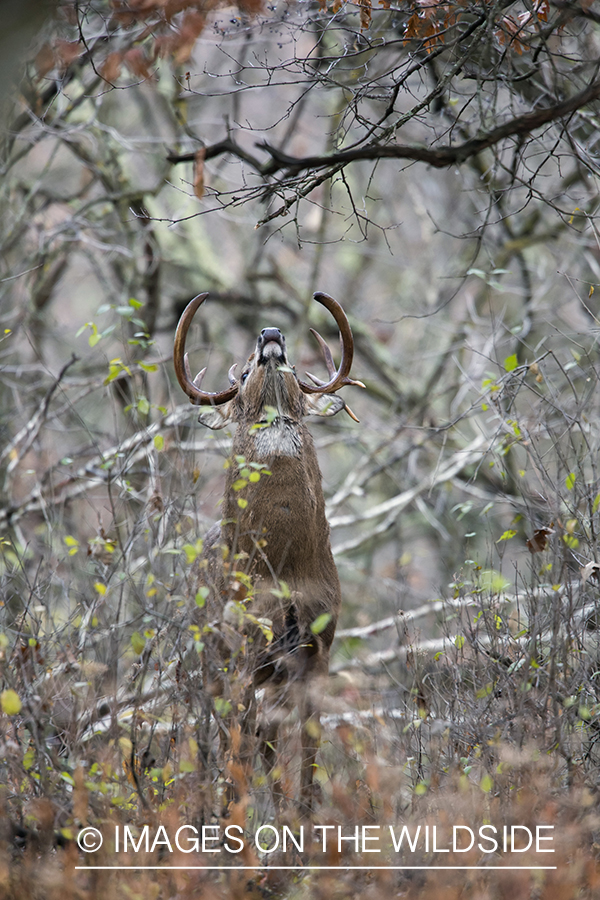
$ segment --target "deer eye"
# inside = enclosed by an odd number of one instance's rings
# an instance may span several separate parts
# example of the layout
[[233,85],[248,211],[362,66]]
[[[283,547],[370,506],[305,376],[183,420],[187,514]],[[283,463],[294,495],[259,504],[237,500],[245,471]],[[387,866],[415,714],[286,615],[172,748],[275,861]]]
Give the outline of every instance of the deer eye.
[[249,372],[243,372],[241,378],[241,383],[243,384],[246,380],[248,378]]

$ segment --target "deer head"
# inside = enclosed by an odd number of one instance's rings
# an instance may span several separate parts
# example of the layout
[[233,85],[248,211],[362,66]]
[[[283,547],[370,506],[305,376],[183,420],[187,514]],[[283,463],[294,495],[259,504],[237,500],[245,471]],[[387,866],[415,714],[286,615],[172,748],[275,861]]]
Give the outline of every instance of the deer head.
[[205,293],[199,295],[190,302],[181,317],[176,334],[174,348],[174,366],[179,383],[193,404],[212,407],[200,413],[199,422],[213,429],[219,429],[232,422],[251,421],[255,424],[261,424],[267,408],[274,409],[278,418],[298,423],[307,414],[330,416],[344,409],[358,422],[352,412],[335,392],[345,385],[365,386],[360,382],[349,378],[353,357],[353,339],[347,318],[340,304],[327,294],[315,293],[314,298],[331,312],[338,325],[342,341],[342,357],[337,371],[329,347],[319,333],[311,329],[323,352],[330,379],[325,382],[307,373],[313,384],[299,380],[287,357],[285,337],[277,327],[264,328],[258,337],[255,350],[246,363],[238,381],[234,374],[236,363],[229,370],[230,387],[220,392],[205,392],[201,387],[206,367],[192,379],[188,356],[185,352],[185,341],[193,316],[209,295]]

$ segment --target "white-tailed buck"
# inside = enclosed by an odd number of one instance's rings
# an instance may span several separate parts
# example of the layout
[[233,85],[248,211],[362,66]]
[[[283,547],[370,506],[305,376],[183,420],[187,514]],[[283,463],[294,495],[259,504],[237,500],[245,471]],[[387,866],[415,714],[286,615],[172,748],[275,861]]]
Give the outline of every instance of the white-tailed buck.
[[[226,679],[231,680],[233,713],[241,713],[242,735],[259,734],[263,759],[268,772],[276,768],[278,724],[289,707],[298,706],[301,723],[301,802],[311,807],[313,772],[320,734],[318,684],[328,673],[329,654],[341,602],[340,583],[331,550],[319,467],[313,440],[303,420],[309,414],[331,416],[343,409],[356,418],[336,392],[345,385],[365,386],[349,377],[353,355],[353,337],[343,308],[327,294],[318,293],[313,297],[331,312],[339,328],[342,343],[341,362],[337,371],[330,350],[320,335],[311,329],[323,352],[330,379],[326,383],[309,374],[312,384],[301,381],[288,361],[285,338],[278,328],[264,328],[238,380],[234,376],[235,365],[229,371],[230,386],[219,393],[201,390],[205,368],[193,379],[185,350],[186,335],[194,315],[208,295],[203,293],[189,303],[178,324],[174,347],[174,363],[178,381],[193,404],[203,407],[198,421],[215,430],[237,423],[226,479],[221,523],[212,527],[205,538],[199,577],[205,589],[204,631],[214,637],[220,660],[211,673],[221,690]],[[257,723],[255,690],[263,687],[263,709]]]

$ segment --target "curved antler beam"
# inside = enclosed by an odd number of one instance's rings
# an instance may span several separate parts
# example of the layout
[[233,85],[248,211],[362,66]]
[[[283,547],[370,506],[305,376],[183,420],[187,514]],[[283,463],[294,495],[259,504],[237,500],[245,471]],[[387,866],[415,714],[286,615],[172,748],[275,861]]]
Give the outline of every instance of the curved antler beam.
[[327,294],[321,292],[317,292],[313,295],[315,300],[324,306],[333,315],[339,330],[342,342],[342,356],[338,370],[336,370],[331,351],[327,344],[320,334],[311,328],[310,330],[319,344],[324,355],[330,381],[324,382],[307,373],[315,382],[314,386],[299,379],[299,385],[304,393],[333,393],[345,385],[351,385],[365,387],[363,383],[348,377],[352,366],[354,347],[353,338],[349,322],[343,309],[337,301]]
[[202,293],[190,301],[181,316],[178,324],[174,341],[174,352],[173,356],[175,372],[180,386],[194,405],[220,405],[234,398],[238,392],[239,386],[233,375],[232,368],[229,373],[230,387],[222,392],[209,392],[201,390],[201,383],[207,368],[202,369],[195,378],[192,378],[189,362],[188,355],[185,351],[185,344],[188,331],[195,313],[207,298],[208,293]]

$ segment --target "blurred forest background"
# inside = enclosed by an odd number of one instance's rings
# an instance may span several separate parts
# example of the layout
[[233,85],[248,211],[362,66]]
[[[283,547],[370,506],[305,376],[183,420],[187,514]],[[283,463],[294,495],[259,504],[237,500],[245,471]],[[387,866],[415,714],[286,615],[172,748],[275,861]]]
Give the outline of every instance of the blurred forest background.
[[[379,821],[460,810],[464,820],[555,822],[565,840],[534,896],[596,896],[599,823],[594,813],[600,779],[598,376],[600,7],[592,0],[391,0],[379,4],[188,0],[5,2],[0,50],[0,435],[0,779],[7,822],[0,877],[8,896],[95,897],[112,885],[74,873],[76,829],[83,823],[142,822],[175,810],[199,822],[224,784],[203,738],[199,691],[186,661],[202,637],[184,625],[191,570],[208,527],[217,519],[230,437],[204,430],[174,380],[171,355],[175,324],[189,298],[211,292],[187,344],[197,369],[208,364],[207,389],[222,389],[231,363],[245,360],[261,327],[281,327],[298,372],[321,371],[312,325],[335,346],[335,326],[310,298],[317,289],[337,297],[349,316],[357,345],[352,372],[368,389],[343,391],[361,424],[342,416],[310,422],[319,454],[343,601],[324,716],[319,771],[324,822]],[[216,896],[248,895],[257,885],[221,883],[196,873],[173,882],[137,875],[127,896],[195,896],[200,884]],[[449,896],[530,896],[529,874],[478,882],[447,878]],[[334,881],[263,881],[258,895],[331,896]],[[264,779],[258,771],[242,815],[269,821]],[[385,874],[409,896],[429,897],[434,879]],[[292,797],[297,756],[292,722],[287,760]],[[340,898],[359,890],[355,876],[334,883]],[[360,882],[364,897],[383,885]]]

